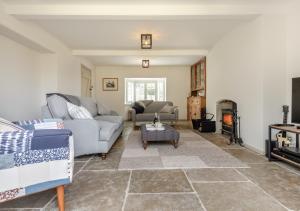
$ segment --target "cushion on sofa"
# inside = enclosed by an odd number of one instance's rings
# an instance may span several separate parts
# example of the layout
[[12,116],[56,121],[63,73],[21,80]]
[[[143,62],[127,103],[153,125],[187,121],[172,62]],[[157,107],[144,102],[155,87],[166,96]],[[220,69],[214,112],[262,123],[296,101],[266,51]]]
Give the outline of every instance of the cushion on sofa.
[[91,98],[85,97],[81,97],[80,100],[81,105],[87,109],[93,117],[97,115],[98,114],[97,103]]
[[174,104],[172,102],[164,101],[155,101],[153,102],[147,106],[144,112],[145,113],[151,113],[160,112],[161,109],[167,104],[171,106]]
[[174,113],[176,108],[178,107],[176,106],[171,106],[167,104],[160,110],[160,113]]
[[16,131],[22,131],[25,130],[21,127],[7,120],[0,117],[0,132]]
[[139,101],[142,102],[145,106],[145,107],[149,106],[152,102],[155,102],[152,100],[143,100]]
[[[155,114],[153,113],[145,113],[141,114],[137,114],[136,117],[136,121],[153,121],[154,119]],[[167,113],[160,113],[159,116],[161,121],[168,120],[176,120],[176,118],[175,114]]]
[[47,103],[51,114],[53,118],[66,119],[71,119],[71,117],[69,115],[67,107],[67,100],[62,97],[59,96],[54,94],[49,97],[47,97]]
[[116,123],[109,122],[107,121],[97,120],[97,122],[100,128],[100,139],[101,141],[105,141],[109,140],[114,133],[119,127],[120,126]]
[[73,119],[93,119],[92,115],[89,112],[86,108],[82,106],[78,106],[71,103],[67,102],[67,105],[68,111],[70,115]]
[[140,103],[137,102],[136,101],[132,107],[135,111],[136,113],[137,114],[144,113],[145,109]]
[[112,123],[116,123],[120,126],[122,124],[123,120],[122,116],[116,116],[104,115],[100,115],[102,116],[97,116],[93,118],[96,120],[98,120],[107,121]]

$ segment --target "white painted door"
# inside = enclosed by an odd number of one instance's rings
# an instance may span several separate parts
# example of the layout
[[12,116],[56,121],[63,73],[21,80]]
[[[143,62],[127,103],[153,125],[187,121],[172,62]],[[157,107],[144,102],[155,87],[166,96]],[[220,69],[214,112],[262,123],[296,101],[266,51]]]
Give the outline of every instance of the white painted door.
[[92,95],[92,88],[93,90],[92,84],[92,80],[91,70],[82,65],[81,68],[81,96],[86,97],[91,97]]

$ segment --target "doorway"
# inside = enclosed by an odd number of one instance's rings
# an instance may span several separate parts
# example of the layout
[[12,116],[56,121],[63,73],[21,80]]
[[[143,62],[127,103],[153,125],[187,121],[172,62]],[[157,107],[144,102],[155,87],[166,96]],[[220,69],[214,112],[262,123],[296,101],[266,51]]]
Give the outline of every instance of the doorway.
[[83,65],[81,65],[81,96],[84,97],[92,97],[92,92],[93,88],[92,83],[92,75],[91,70]]

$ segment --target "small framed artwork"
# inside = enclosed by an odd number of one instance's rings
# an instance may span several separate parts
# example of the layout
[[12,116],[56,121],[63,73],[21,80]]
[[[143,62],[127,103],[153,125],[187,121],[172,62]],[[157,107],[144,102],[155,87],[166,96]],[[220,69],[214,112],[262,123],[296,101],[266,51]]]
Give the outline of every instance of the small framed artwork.
[[103,90],[104,91],[118,91],[118,78],[103,78],[102,82]]

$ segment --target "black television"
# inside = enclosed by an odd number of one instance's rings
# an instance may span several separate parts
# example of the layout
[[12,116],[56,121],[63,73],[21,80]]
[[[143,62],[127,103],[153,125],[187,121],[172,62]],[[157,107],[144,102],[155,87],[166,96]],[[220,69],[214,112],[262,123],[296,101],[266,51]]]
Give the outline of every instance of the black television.
[[292,107],[291,111],[292,123],[300,123],[300,77],[296,78],[293,78],[292,81]]

